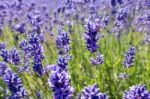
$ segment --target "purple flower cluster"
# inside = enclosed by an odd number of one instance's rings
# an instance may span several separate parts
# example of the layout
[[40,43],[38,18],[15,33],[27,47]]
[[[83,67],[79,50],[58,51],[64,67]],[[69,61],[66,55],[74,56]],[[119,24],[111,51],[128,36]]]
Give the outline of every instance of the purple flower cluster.
[[20,48],[23,55],[22,60],[23,58],[22,63],[23,61],[23,66],[21,66],[17,68],[18,70],[18,72],[22,73],[20,72],[25,72],[29,71],[30,61],[31,56],[29,48],[29,45],[27,40],[22,40],[21,42],[20,40],[19,47]]
[[68,54],[70,47],[70,40],[68,34],[69,33],[64,32],[63,34],[61,30],[59,30],[58,34],[55,40],[56,41],[56,45],[58,52],[58,58],[56,63],[58,64],[52,66],[51,69],[52,72],[48,81],[49,86],[52,88],[53,94],[53,99],[71,99],[72,97],[73,89],[70,84],[70,77],[69,77],[67,65],[68,65],[68,61],[70,58],[70,56]]
[[6,46],[5,44],[1,44],[0,47],[1,45],[0,52],[1,52],[0,55],[2,58],[4,62],[8,62],[15,65],[19,65],[20,64],[20,60],[19,51],[18,53],[17,49],[13,48],[12,47],[10,51],[7,51]]
[[[91,21],[89,21],[86,27],[87,27],[86,32],[85,31],[84,36],[86,44],[87,49],[92,53],[96,52],[98,48],[98,47],[97,43],[99,39],[103,37],[103,35],[99,33],[100,25],[97,24]],[[104,58],[103,55],[101,55],[98,51],[97,57],[96,55],[96,59],[92,58],[90,58],[90,61],[92,65],[99,65],[103,63],[104,62]]]
[[42,59],[43,61],[44,57],[42,54],[43,52],[42,53],[42,48],[40,44],[40,40],[38,35],[37,34],[33,32],[33,34],[32,32],[29,36],[29,50],[31,54],[32,57],[33,55],[33,62],[32,60],[33,66],[33,71],[38,73],[40,77],[41,76],[43,75]]
[[130,11],[128,7],[123,7],[125,8],[120,8],[117,12],[114,23],[113,31],[116,35],[119,39],[120,38],[121,32],[121,30],[129,28],[128,27],[128,23],[129,11]]
[[128,68],[132,66],[135,58],[136,51],[135,47],[133,47],[131,46],[126,53],[125,53],[123,62],[121,63],[125,66],[123,67],[126,67]]
[[15,65],[19,65],[21,58],[20,60],[19,52],[16,50],[18,49],[12,48],[9,54],[10,55],[11,63]]
[[58,66],[60,70],[67,70],[68,61],[65,57],[59,56],[57,60],[57,66]]
[[41,94],[40,92],[36,92],[36,95],[37,99],[42,99]]
[[97,47],[97,42],[99,39],[98,35],[99,29],[99,25],[95,24],[91,22],[88,22],[86,32],[85,30],[84,36],[86,44],[87,49],[91,52],[93,53],[97,51],[98,45]]
[[111,6],[116,6],[118,1],[119,4],[123,4],[123,0],[111,0]]
[[2,49],[1,50],[0,56],[2,57],[2,58],[4,62],[9,62],[9,57],[10,59],[9,54],[9,53],[6,48]]
[[71,99],[73,91],[73,90],[70,85],[70,79],[67,72],[65,71],[60,71],[62,72],[56,71],[52,73],[50,77],[48,82],[50,87],[51,87],[53,92],[54,92],[53,97],[53,99]]
[[96,59],[92,58],[90,60],[91,64],[94,65],[99,65],[103,63],[104,61],[104,59],[103,54],[102,56],[99,52],[98,55],[97,54]]
[[21,34],[26,32],[25,25],[24,23],[19,23],[14,27],[15,29],[15,30]]
[[32,60],[33,67],[33,71],[37,73],[38,73],[39,76],[42,76],[44,71],[43,68],[42,62],[44,58],[43,54],[43,50],[41,45],[40,43],[41,39],[40,39],[38,34],[34,32],[31,32],[28,36],[28,40],[22,40],[19,45],[20,48],[23,55],[22,61],[23,63],[24,61],[23,66],[19,67],[18,70],[20,72],[28,71],[29,69],[30,64],[30,60]]
[[123,99],[150,99],[150,94],[147,90],[145,86],[146,85],[136,85],[131,87],[130,86],[129,91],[125,91],[123,95]]
[[0,63],[0,78],[1,76],[6,85],[9,89],[11,93],[10,99],[18,99],[27,97],[27,94],[24,88],[21,80],[17,74],[16,73],[12,73],[14,72],[9,68],[8,67],[5,63],[1,62]]
[[81,99],[108,99],[108,96],[104,93],[100,93],[99,88],[98,89],[97,84],[92,85],[94,86],[89,86],[85,88],[82,90],[82,94]]
[[69,46],[70,42],[69,36],[67,32],[63,32],[60,30],[59,29],[58,34],[55,40],[56,46],[58,50],[58,54],[62,55],[63,54],[67,53],[70,49],[70,44]]

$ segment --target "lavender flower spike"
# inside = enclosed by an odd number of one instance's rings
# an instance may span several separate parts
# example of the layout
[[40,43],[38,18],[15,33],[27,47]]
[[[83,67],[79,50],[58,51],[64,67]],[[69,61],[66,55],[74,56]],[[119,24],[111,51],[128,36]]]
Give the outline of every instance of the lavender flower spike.
[[53,95],[53,99],[73,99],[71,98],[72,96],[73,90],[70,85],[70,80],[68,75],[66,71],[61,71],[63,72],[55,71],[57,72],[53,72],[50,77],[48,83],[52,90],[54,94]]
[[33,57],[33,62],[32,60],[33,66],[33,71],[37,73],[38,73],[39,76],[42,76],[43,74],[43,67],[42,62],[44,58],[43,54],[42,45],[41,47],[39,36],[35,33],[34,32],[30,34],[29,37],[30,51],[30,52]]
[[11,92],[11,97],[10,95],[11,98],[9,99],[16,99],[23,98],[27,96],[27,94],[24,88],[23,87],[22,81],[21,80],[18,76],[18,75],[14,73],[10,70],[6,71],[8,72],[3,76],[3,79],[7,86]]
[[60,30],[59,29],[58,34],[55,40],[56,46],[58,50],[58,54],[63,55],[61,54],[67,53],[70,49],[70,44],[69,46],[70,42],[69,36],[67,32],[63,32]]
[[99,88],[97,88],[97,84],[92,85],[94,86],[89,86],[82,90],[82,94],[81,99],[108,99],[108,96],[104,93],[100,93]]
[[99,52],[96,58],[97,59],[91,58],[90,61],[93,66],[94,65],[99,65],[103,63],[104,61],[104,59],[103,54],[102,56]]
[[20,60],[19,52],[16,50],[18,49],[12,48],[10,52],[9,51],[10,60],[11,58],[11,63],[15,65],[19,65],[21,58]]
[[136,85],[131,87],[130,86],[129,91],[125,91],[123,95],[123,99],[150,99],[150,94],[147,90],[145,86],[146,85]]
[[1,69],[0,74],[0,78],[1,76],[6,85],[9,89],[11,93],[11,97],[10,95],[9,99],[19,99],[27,97],[27,94],[24,88],[21,80],[16,73],[12,73],[14,72],[9,68],[8,67],[4,62],[0,62],[0,71]]
[[122,63],[124,66],[128,68],[132,66],[134,61],[136,52],[135,47],[132,47],[132,46],[127,50],[129,51],[125,53],[124,57],[124,61]]
[[92,52],[96,52],[98,47],[97,44],[96,44],[99,39],[98,34],[99,29],[99,25],[95,24],[92,22],[88,22],[86,32],[85,30],[84,36],[86,44],[87,49],[91,52],[94,53]]
[[5,76],[5,72],[7,68],[7,66],[4,62],[0,62],[0,76],[1,78],[4,74]]

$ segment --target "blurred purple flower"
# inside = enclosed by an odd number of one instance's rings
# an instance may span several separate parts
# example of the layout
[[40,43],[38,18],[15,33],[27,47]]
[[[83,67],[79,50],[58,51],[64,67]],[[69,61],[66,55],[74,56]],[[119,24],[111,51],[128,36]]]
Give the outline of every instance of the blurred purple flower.
[[118,78],[125,80],[126,79],[130,76],[129,75],[124,73],[120,73],[118,76]]
[[16,31],[22,34],[23,33],[25,33],[26,29],[25,28],[25,24],[24,23],[20,23],[16,25],[15,28]]
[[130,86],[129,91],[125,91],[123,95],[123,99],[150,99],[150,94],[147,90],[145,86],[146,85],[136,85],[131,87]]
[[57,64],[60,70],[67,70],[68,60],[67,61],[64,57],[60,56],[59,56],[57,60]]
[[111,6],[116,6],[117,3],[116,0],[111,0]]
[[6,74],[3,76],[3,79],[7,86],[11,92],[11,94],[10,99],[13,99],[24,98],[28,95],[27,94],[24,88],[23,87],[22,81],[21,80],[18,76],[18,75],[14,73],[10,70],[7,70]]
[[8,67],[4,62],[0,62],[0,68],[1,72],[0,70],[0,75],[3,79],[3,81],[4,81],[6,85],[9,89],[11,93],[10,99],[17,99],[24,98],[28,95],[27,94],[24,88],[21,80],[16,73],[12,73],[14,72],[9,68]]
[[42,61],[44,58],[42,49],[42,45],[41,47],[39,40],[40,42],[40,40],[37,34],[33,32],[33,34],[32,32],[29,36],[29,45],[30,43],[29,48],[30,52],[33,57],[33,62],[32,60],[33,68],[34,72],[37,72],[39,75],[40,76],[44,75],[43,74],[43,70]]
[[12,64],[17,65],[19,65],[21,58],[20,60],[19,52],[14,48],[13,47],[9,53],[9,56]]
[[133,47],[131,46],[126,53],[125,53],[123,62],[121,63],[125,66],[123,67],[126,67],[128,68],[132,66],[135,58],[136,51],[135,47]]
[[39,91],[35,93],[37,94],[36,95],[37,99],[42,99],[41,94]]
[[5,75],[7,67],[7,66],[4,62],[0,62],[0,76],[1,78],[4,74]]
[[103,63],[104,61],[104,59],[103,54],[102,56],[99,52],[98,55],[97,54],[96,59],[92,58],[90,58],[90,61],[92,65],[99,65]]
[[99,88],[97,88],[97,84],[92,85],[94,86],[89,86],[85,88],[82,90],[82,94],[81,99],[108,99],[108,96],[104,93],[100,93]]
[[69,36],[67,32],[63,32],[60,30],[59,29],[57,36],[55,40],[56,46],[58,50],[58,54],[62,55],[63,54],[67,53],[70,49],[70,44],[69,46],[70,42]]
[[9,53],[6,49],[2,49],[0,54],[4,62],[9,62],[10,58]]
[[86,32],[85,30],[84,36],[86,44],[87,49],[91,52],[94,53],[92,52],[96,52],[98,47],[97,44],[96,44],[99,39],[98,37],[99,27],[98,25],[91,22],[88,22]]
[[6,44],[2,43],[0,43],[0,50],[5,49],[6,48]]
[[70,85],[70,79],[66,71],[61,71],[63,72],[55,71],[57,72],[52,72],[52,73],[48,81],[49,86],[51,87],[54,94],[53,95],[53,99],[71,99],[73,91],[73,90]]

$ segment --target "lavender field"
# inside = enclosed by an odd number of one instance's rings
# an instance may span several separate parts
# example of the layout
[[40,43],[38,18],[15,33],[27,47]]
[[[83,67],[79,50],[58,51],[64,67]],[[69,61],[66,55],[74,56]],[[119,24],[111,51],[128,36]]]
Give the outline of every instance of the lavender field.
[[150,99],[150,0],[0,0],[0,99]]

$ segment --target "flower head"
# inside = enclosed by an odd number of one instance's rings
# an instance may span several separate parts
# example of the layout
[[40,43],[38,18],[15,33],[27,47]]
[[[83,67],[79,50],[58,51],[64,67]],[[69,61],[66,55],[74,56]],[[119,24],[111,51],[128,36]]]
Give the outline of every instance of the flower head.
[[37,94],[36,95],[37,99],[42,99],[41,94],[39,91],[35,93]]
[[24,23],[20,23],[16,25],[15,28],[16,31],[22,34],[23,33],[25,33],[26,29],[25,28],[25,24]]
[[111,6],[116,6],[116,2],[117,4],[116,0],[111,0]]
[[93,66],[94,65],[99,65],[103,63],[104,61],[104,59],[103,54],[102,56],[99,52],[96,58],[97,59],[91,58],[90,61]]
[[19,52],[14,48],[12,48],[9,54],[10,55],[11,63],[15,65],[18,65],[19,64],[21,59],[20,60]]
[[9,68],[8,67],[4,62],[0,62],[0,76],[3,80],[6,85],[10,91],[11,93],[10,99],[17,99],[24,98],[28,95],[27,94],[24,88],[22,82],[20,77],[19,79],[19,77],[16,73],[12,73],[14,72]]
[[44,69],[43,71],[42,60],[44,59],[42,47],[40,44],[39,40],[40,40],[38,35],[37,34],[33,32],[33,34],[32,32],[29,36],[29,42],[30,46],[29,44],[29,50],[31,54],[33,57],[33,62],[32,60],[33,66],[33,71],[39,74],[39,76],[42,76],[43,74]]
[[3,43],[0,43],[0,50],[7,48],[5,47],[7,46]]
[[70,85],[70,79],[66,71],[60,71],[62,72],[56,71],[52,73],[50,77],[48,82],[50,87],[51,87],[54,94],[53,95],[53,99],[71,99],[73,91]]
[[127,50],[129,51],[125,53],[124,57],[124,61],[122,63],[124,66],[128,68],[132,66],[134,61],[136,52],[135,47],[132,47],[132,46]]
[[67,53],[70,49],[70,44],[69,46],[70,42],[69,36],[67,32],[63,32],[60,30],[59,29],[58,34],[55,40],[56,46],[58,50],[58,54],[62,54]]
[[3,60],[3,61],[8,62],[9,62],[10,56],[9,58],[9,53],[6,49],[2,49],[0,54]]
[[96,52],[98,47],[97,44],[98,39],[99,41],[98,33],[99,29],[99,25],[95,24],[91,22],[90,21],[87,25],[87,28],[84,34],[84,36],[86,44],[87,49],[91,52]]
[[99,88],[97,88],[97,84],[92,85],[94,86],[89,86],[85,88],[82,90],[82,94],[81,99],[108,99],[107,95],[104,93],[100,93]]
[[147,90],[145,86],[146,85],[136,85],[131,87],[130,86],[129,91],[125,91],[123,95],[123,99],[150,99],[150,94]]
[[67,70],[68,61],[63,57],[61,56],[59,56],[57,60],[57,64],[60,70]]
[[3,79],[9,89],[11,93],[11,99],[13,99],[22,98],[26,96],[27,94],[24,88],[23,87],[22,81],[21,80],[18,76],[18,75],[14,73],[10,70],[7,70],[6,74],[3,76]]
[[7,68],[7,66],[4,62],[0,62],[0,77],[4,75]]

